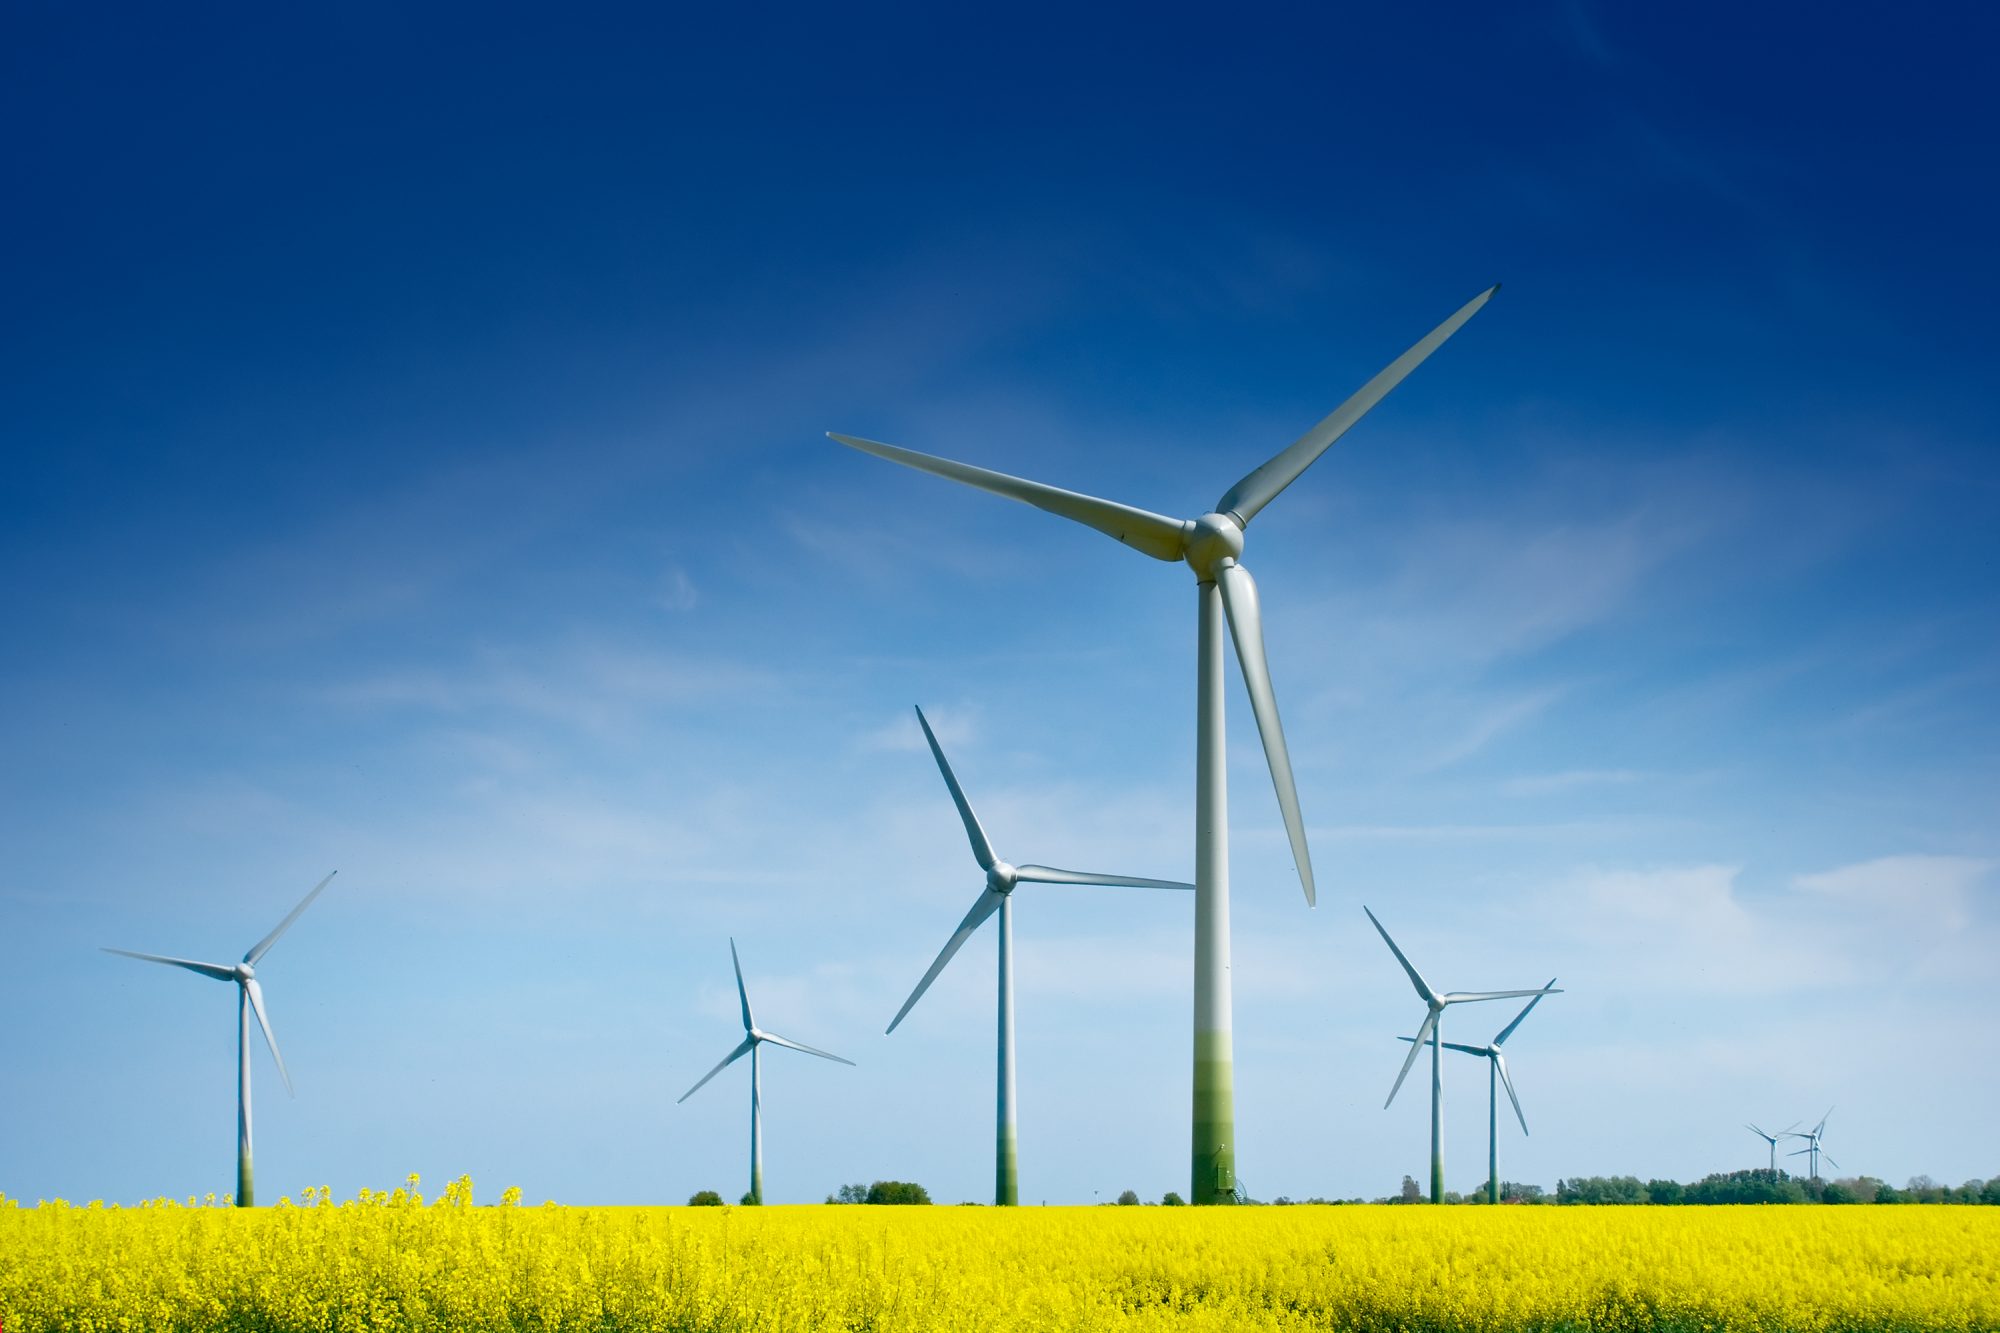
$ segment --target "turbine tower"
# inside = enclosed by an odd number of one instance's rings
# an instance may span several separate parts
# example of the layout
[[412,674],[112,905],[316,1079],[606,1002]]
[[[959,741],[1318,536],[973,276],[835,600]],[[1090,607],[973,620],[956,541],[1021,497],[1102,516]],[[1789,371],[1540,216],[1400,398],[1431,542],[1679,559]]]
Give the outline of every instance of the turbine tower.
[[1198,602],[1196,805],[1196,887],[1190,1202],[1202,1205],[1235,1198],[1233,1060],[1227,853],[1223,619],[1227,620],[1268,762],[1306,902],[1315,900],[1315,885],[1294,782],[1265,656],[1256,582],[1240,562],[1247,525],[1315,460],[1479,310],[1497,290],[1497,285],[1473,298],[1304,435],[1233,485],[1207,514],[1184,520],[886,444],[830,432],[830,439],[861,451],[1025,503],[1093,528],[1157,560],[1186,563],[1196,578]]
[[1821,1156],[1825,1155],[1829,1164],[1838,1167],[1838,1163],[1822,1150],[1821,1141],[1826,1122],[1830,1118],[1832,1107],[1812,1130],[1790,1136],[1807,1140],[1807,1146],[1788,1155],[1809,1155],[1810,1178],[1816,1182],[1819,1178],[1819,1163]]
[[1428,1041],[1431,1047],[1432,1063],[1431,1136],[1431,1203],[1442,1203],[1444,1193],[1441,1145],[1441,1066],[1439,1045],[1442,1013],[1451,1004],[1560,993],[1551,986],[1539,989],[1470,993],[1437,993],[1428,985],[1372,913],[1364,906],[1365,911],[1408,975],[1418,994],[1427,1004],[1427,1014],[1411,1043],[1411,1048],[1385,1103],[1385,1109],[1392,1103],[1422,1046]]
[[320,881],[272,931],[243,955],[242,961],[234,965],[213,964],[106,947],[101,951],[179,967],[209,978],[236,983],[239,991],[238,1110],[238,1156],[235,1206],[245,1208],[254,1206],[252,1155],[252,1127],[249,1020],[253,1012],[290,1096],[292,1085],[269,1022],[254,967],[335,876],[333,872]]
[[741,1043],[682,1096],[676,1105],[684,1102],[725,1068],[747,1053],[751,1056],[751,1151],[750,1202],[762,1205],[762,1144],[759,1047],[765,1042],[852,1066],[853,1061],[756,1028],[732,937],[730,946],[745,1035]]
[[1775,1174],[1776,1170],[1775,1159],[1775,1144],[1785,1137],[1793,1137],[1797,1121],[1794,1125],[1776,1134],[1771,1134],[1752,1124],[1746,1124],[1746,1128],[1767,1142],[1770,1149],[1769,1169]]
[[[1485,1057],[1489,1064],[1489,1169],[1488,1202],[1494,1204],[1500,1203],[1500,1179],[1497,1161],[1497,1086],[1504,1085],[1525,1135],[1529,1133],[1501,1048],[1539,1001],[1541,994],[1536,994],[1516,1017],[1486,1047],[1447,1042],[1442,1043],[1445,1048],[1472,1055]],[[1406,1037],[1400,1040],[1414,1043],[1415,1039]],[[1552,977],[1548,987],[1553,987],[1556,979]]]
[[1013,888],[1021,882],[1192,890],[1194,885],[1181,882],[1071,871],[1036,865],[1014,866],[998,858],[960,786],[921,708],[916,708],[918,720],[963,823],[975,859],[985,874],[985,887],[939,955],[890,1023],[887,1032],[892,1034],[962,946],[987,918],[998,912],[998,1042],[995,1204],[1008,1207],[1018,1203],[1017,1137],[1011,907]]

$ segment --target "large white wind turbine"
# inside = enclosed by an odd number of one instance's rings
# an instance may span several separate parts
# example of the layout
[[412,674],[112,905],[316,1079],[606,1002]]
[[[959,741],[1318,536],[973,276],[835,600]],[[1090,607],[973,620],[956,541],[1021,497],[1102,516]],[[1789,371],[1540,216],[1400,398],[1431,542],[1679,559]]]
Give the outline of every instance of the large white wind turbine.
[[1769,1169],[1775,1173],[1776,1169],[1775,1160],[1775,1146],[1777,1142],[1786,1137],[1793,1137],[1797,1122],[1794,1125],[1775,1134],[1768,1133],[1754,1124],[1746,1124],[1746,1128],[1761,1138],[1767,1141],[1770,1151],[1770,1162]]
[[989,917],[998,912],[998,1045],[995,1204],[1005,1206],[1018,1203],[1016,1106],[1011,907],[1013,890],[1018,882],[1191,890],[1195,886],[1182,882],[1064,870],[1037,865],[1014,866],[998,858],[960,786],[919,706],[918,720],[963,823],[976,861],[985,875],[985,888],[887,1028],[892,1033],[974,932]]
[[1411,1049],[1385,1102],[1385,1109],[1392,1103],[1422,1046],[1428,1041],[1432,1056],[1431,1146],[1431,1203],[1442,1203],[1444,1192],[1441,1147],[1441,1063],[1439,1046],[1442,1014],[1452,1004],[1561,993],[1551,986],[1538,989],[1467,993],[1453,992],[1441,994],[1432,989],[1410,962],[1370,910],[1364,906],[1364,910],[1409,977],[1419,996],[1427,1004],[1427,1014],[1412,1041]]
[[852,1066],[852,1061],[757,1028],[754,1021],[733,939],[730,946],[745,1035],[741,1043],[682,1096],[676,1104],[684,1102],[725,1068],[747,1053],[752,1057],[751,1093],[751,1172],[750,1201],[754,1204],[762,1204],[762,1146],[759,1047],[766,1042]]
[[255,966],[335,876],[331,872],[267,935],[233,965],[213,964],[106,947],[102,951],[138,959],[176,966],[216,980],[234,982],[239,987],[238,1118],[238,1161],[235,1206],[254,1206],[252,1154],[250,1047],[249,1020],[253,1012],[290,1096],[293,1087],[268,1020]]
[[1314,880],[1294,780],[1265,657],[1257,588],[1241,560],[1247,526],[1259,512],[1488,301],[1498,285],[1475,297],[1376,376],[1306,434],[1237,482],[1206,515],[1183,520],[887,444],[831,433],[829,437],[852,448],[1025,503],[1091,527],[1155,559],[1188,564],[1198,587],[1196,823],[1196,886],[1191,1203],[1222,1202],[1235,1197],[1233,1063],[1227,856],[1223,619],[1228,621],[1307,903],[1315,901]]
[[[1489,1171],[1488,1202],[1495,1204],[1500,1203],[1500,1179],[1497,1162],[1497,1085],[1504,1085],[1525,1135],[1529,1132],[1501,1047],[1539,1001],[1545,991],[1536,994],[1515,1018],[1502,1029],[1488,1046],[1479,1046],[1448,1042],[1441,1043],[1445,1048],[1486,1058],[1489,1064]],[[1403,1041],[1415,1044],[1416,1038],[1403,1037]],[[1556,978],[1552,978],[1549,987],[1553,987]]]
[[1809,1155],[1810,1178],[1816,1181],[1819,1177],[1819,1160],[1824,1155],[1829,1164],[1838,1167],[1838,1163],[1822,1150],[1821,1141],[1827,1119],[1830,1118],[1832,1107],[1812,1130],[1790,1135],[1807,1141],[1807,1146],[1788,1155]]

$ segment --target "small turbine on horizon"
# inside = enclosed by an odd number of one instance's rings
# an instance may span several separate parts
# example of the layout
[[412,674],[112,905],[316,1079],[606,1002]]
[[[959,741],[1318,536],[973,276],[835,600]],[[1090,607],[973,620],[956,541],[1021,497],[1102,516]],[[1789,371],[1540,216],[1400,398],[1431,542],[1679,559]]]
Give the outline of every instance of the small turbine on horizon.
[[1796,1120],[1793,1125],[1775,1134],[1769,1133],[1754,1124],[1746,1124],[1746,1128],[1768,1143],[1770,1151],[1769,1169],[1775,1173],[1776,1169],[1775,1158],[1775,1147],[1777,1142],[1786,1137],[1795,1137]]
[[1191,883],[1063,870],[1037,865],[1014,866],[996,856],[921,709],[916,708],[918,720],[963,823],[974,856],[985,876],[985,888],[887,1028],[892,1034],[954,956],[987,918],[998,912],[998,1065],[995,1204],[1006,1207],[1018,1203],[1018,1183],[1011,896],[1017,882],[1193,890]]
[[[1529,1132],[1501,1047],[1545,994],[1554,992],[1547,990],[1536,994],[1515,1018],[1486,1047],[1447,1042],[1442,1043],[1447,1049],[1487,1058],[1489,1066],[1489,1203],[1500,1203],[1500,1179],[1497,1162],[1497,1085],[1504,1085],[1525,1136]],[[1403,1041],[1415,1044],[1416,1038],[1403,1037]],[[1556,978],[1552,977],[1548,987],[1553,988]]]
[[1818,1181],[1820,1158],[1824,1155],[1829,1164],[1838,1167],[1839,1163],[1823,1152],[1821,1142],[1826,1122],[1833,1108],[1828,1111],[1813,1129],[1806,1132],[1794,1133],[1789,1136],[1806,1140],[1808,1145],[1787,1155],[1809,1155],[1809,1165],[1810,1179]]
[[851,1066],[856,1062],[756,1028],[735,945],[731,937],[730,946],[745,1035],[744,1040],[681,1097],[676,1104],[683,1103],[725,1068],[747,1053],[752,1059],[751,1096],[751,1178],[750,1199],[753,1204],[762,1204],[762,1145],[759,1047],[766,1042]]
[[1432,1056],[1431,1145],[1431,1203],[1442,1203],[1444,1192],[1441,1140],[1441,1063],[1439,1046],[1442,1014],[1452,1004],[1561,993],[1552,986],[1538,989],[1463,993],[1459,992],[1437,993],[1419,974],[1372,912],[1364,906],[1364,910],[1409,977],[1419,996],[1427,1004],[1427,1014],[1411,1043],[1411,1048],[1384,1105],[1385,1109],[1392,1103],[1423,1045],[1429,1042]]
[[1233,1045],[1226,782],[1225,625],[1234,645],[1306,903],[1315,903],[1316,887],[1291,764],[1268,669],[1258,587],[1242,561],[1247,528],[1260,512],[1483,307],[1498,288],[1497,284],[1474,297],[1382,370],[1297,440],[1245,475],[1198,517],[1182,519],[888,444],[831,432],[828,437],[847,447],[1027,504],[1086,526],[1156,560],[1185,564],[1196,579],[1198,597],[1193,1050],[1189,1202],[1197,1205],[1235,1200]]
[[100,950],[112,954],[179,967],[213,979],[234,982],[239,988],[238,1113],[238,1181],[234,1199],[235,1207],[254,1207],[252,1152],[250,1048],[249,1019],[253,1012],[289,1095],[293,1095],[292,1085],[268,1019],[255,966],[334,877],[335,871],[321,880],[269,934],[247,951],[238,965],[222,965],[106,947]]

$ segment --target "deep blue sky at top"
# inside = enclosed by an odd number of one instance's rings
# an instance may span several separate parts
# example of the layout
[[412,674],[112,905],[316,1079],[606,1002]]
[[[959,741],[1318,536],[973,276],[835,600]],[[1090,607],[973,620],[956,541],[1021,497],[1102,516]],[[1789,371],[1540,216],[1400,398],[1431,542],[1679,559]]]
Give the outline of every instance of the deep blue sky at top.
[[[1185,680],[1153,681],[1089,632],[1180,673],[1193,628],[1184,589],[1056,523],[837,451],[820,432],[847,429],[1190,515],[1482,286],[1506,290],[1272,514],[1260,576],[1309,819],[1379,904],[1421,881],[1444,903],[1474,869],[1598,905],[1690,893],[1748,938],[1815,891],[1859,912],[1916,892],[1992,939],[2000,469],[1994,389],[1996,17],[1977,6],[1921,7],[1871,22],[1810,6],[1531,6],[1222,8],[873,6],[289,11],[11,6],[0,42],[0,588],[0,931],[46,949],[0,997],[37,1007],[94,943],[190,951],[216,930],[255,935],[334,864],[395,902],[329,896],[296,971],[338,975],[333,942],[395,936],[432,958],[462,946],[517,967],[572,914],[601,928],[634,903],[672,944],[601,961],[608,984],[654,979],[650,1026],[690,1035],[641,1063],[674,1096],[731,1038],[712,994],[725,931],[762,928],[769,967],[830,1007],[803,1039],[838,1049],[848,1010],[869,1042],[963,905],[911,848],[957,858],[901,711],[922,696],[1027,818],[1059,772],[1069,804],[1184,833]],[[270,1106],[269,1152],[295,1171],[376,1184],[458,1151],[562,1198],[678,1197],[714,1174],[672,1166],[638,1183],[544,1150],[524,1109],[480,1140],[433,1090],[409,1089],[408,1137],[365,1135],[338,1101]],[[184,1189],[173,1135],[99,1168],[91,1135],[123,1132],[109,1112],[15,1109],[0,1139],[44,1145],[7,1191]],[[435,985],[469,1016],[460,1042],[560,1087],[600,1064],[574,1031],[540,1064],[534,1025],[573,1003],[467,965]],[[92,970],[115,988],[98,1008],[43,1015],[3,1062],[100,1102],[80,1061],[148,1002],[186,1019],[175,979]],[[762,799],[795,825],[893,861],[895,918],[828,915]],[[467,881],[423,904],[473,830],[499,865],[528,866],[509,832],[561,826],[562,910],[534,908],[532,867],[486,912]],[[805,1199],[869,1170],[956,1181],[961,1144],[925,1127],[915,1168],[884,1156],[774,1190]],[[1183,994],[1104,1027],[1183,1078]],[[1580,1110],[1543,1172],[1643,1167]],[[1269,792],[1254,761],[1235,772],[1240,857],[1271,869]],[[1879,1172],[1961,1168],[1882,1106]],[[1177,1185],[1178,1084],[1155,1138],[1133,1137],[1132,1183]],[[1566,1070],[1588,1089],[1636,1009],[1583,1019]],[[1336,1153],[1289,1192],[1381,1193],[1395,1182]],[[1049,1111],[1029,1193],[1083,1198]],[[766,898],[672,897],[662,882],[718,884],[771,856]],[[784,928],[865,942],[858,978],[827,972]],[[1957,1003],[1978,984],[1913,961],[1909,995]],[[1815,944],[1858,967],[1878,928],[1858,915]],[[734,1088],[715,1123],[688,1138],[735,1171]],[[272,989],[281,1037],[341,1001]],[[1661,1173],[1708,1169],[1708,1141],[1662,1133]],[[1145,855],[1144,836],[1098,843],[1079,815],[1071,859]],[[1349,1013],[1356,990],[1329,1000],[1301,961],[1288,1005]],[[225,1082],[218,1066],[184,1140],[206,1151]],[[1476,959],[1488,926],[1435,924],[1434,946]],[[1807,1043],[1824,995],[1778,982]],[[1240,893],[1248,959],[1277,898]],[[1684,1040],[1733,1029],[1726,984]],[[1456,676],[1432,678],[1439,648],[1486,635]],[[1086,1083],[1070,1110],[1117,1122],[1116,1098]],[[1082,1081],[1104,1053],[1083,1045],[1044,1058]],[[1381,962],[1343,916],[1341,968]],[[1693,1102],[1672,1123],[1779,1113]],[[1368,764],[1405,746],[1431,757],[1385,778]],[[1117,915],[1078,926],[1116,951]]]

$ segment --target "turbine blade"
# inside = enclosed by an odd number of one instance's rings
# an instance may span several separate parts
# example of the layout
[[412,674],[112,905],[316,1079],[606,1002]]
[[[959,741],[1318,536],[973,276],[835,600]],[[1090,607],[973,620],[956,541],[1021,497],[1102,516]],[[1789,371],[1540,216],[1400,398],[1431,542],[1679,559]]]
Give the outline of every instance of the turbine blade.
[[1185,526],[1179,521],[1141,509],[880,442],[829,432],[829,438],[851,448],[1022,502],[1088,526],[1154,558],[1173,563],[1183,557]]
[[1364,911],[1390,948],[1412,981],[1419,995],[1429,1004],[1436,1004],[1440,998],[1428,985],[1396,944],[1372,912],[1364,904]]
[[1439,1011],[1429,1010],[1417,1034],[1412,1040],[1410,1051],[1384,1104],[1384,1110],[1392,1103],[1418,1055],[1436,1023]]
[[1502,1084],[1507,1092],[1525,1136],[1529,1131],[1515,1089],[1512,1083],[1504,1057],[1496,1051],[1493,1057]]
[[286,917],[266,936],[244,955],[243,961],[254,966],[265,955],[278,939],[295,921],[335,876],[338,871],[330,873],[312,889]]
[[753,1030],[755,1026],[751,1008],[741,971],[736,948],[732,936],[730,943],[734,973],[739,995],[743,1025],[746,1032]]
[[885,1033],[892,1033],[970,936],[986,918],[998,909],[1004,895],[988,888],[981,893],[941,952],[887,1028]]
[[1497,283],[1471,300],[1378,374],[1298,440],[1239,481],[1216,503],[1216,510],[1233,513],[1245,527],[1258,512],[1288,486],[1327,449],[1471,318],[1499,288]]
[[1021,881],[1056,884],[1117,886],[1174,890],[1192,890],[1196,886],[1185,882],[1071,871],[1036,865],[1023,865],[1016,868],[1017,879]]
[[1746,1123],[1745,1127],[1756,1135],[1769,1141],[1775,1143],[1777,1136],[1769,1134],[1753,1124]]
[[[1539,1001],[1541,994],[1536,994],[1520,1012],[1495,1038],[1492,1045],[1499,1048],[1527,1016]],[[1548,987],[1553,988],[1556,978],[1552,977]],[[1551,993],[1545,989],[1544,993]]]
[[219,965],[101,946],[102,951],[132,958],[180,967],[214,979],[230,981],[236,980],[236,975],[232,968]]
[[[1472,1055],[1486,1057],[1493,1053],[1490,1048],[1452,1042],[1442,1042],[1443,1048],[1466,1053]],[[1397,1039],[1406,1042],[1415,1042],[1412,1037],[1400,1037]]]
[[1827,1113],[1822,1117],[1821,1121],[1817,1124],[1812,1132],[1815,1137],[1823,1133],[1825,1125],[1830,1117],[1834,1107],[1830,1107]]
[[725,1068],[751,1050],[757,1042],[755,1038],[746,1036],[742,1042],[700,1080],[677,1100],[677,1104],[683,1103],[697,1091]]
[[997,859],[984,832],[960,786],[920,706],[915,708],[923,732],[962,820],[976,860],[982,869],[990,869]]
[[1492,992],[1451,992],[1442,997],[1443,1003],[1448,1004],[1476,1002],[1533,996],[1538,997],[1542,995],[1562,992],[1551,988],[1543,988],[1532,990],[1511,990]]
[[277,1044],[263,1002],[261,988],[255,977],[243,982],[246,994],[287,1089],[288,1095],[295,1095],[291,1081]]
[[851,1066],[855,1065],[855,1062],[823,1050],[790,1040],[772,1033],[766,1032],[761,1034],[763,1040],[777,1045]]
[[1835,1160],[1822,1148],[1820,1155],[1827,1164],[1837,1168],[1841,1165]]
[[1266,662],[1257,590],[1253,577],[1240,564],[1224,563],[1217,571],[1217,582],[1266,756],[1304,895],[1309,905],[1316,903],[1315,884],[1301,812],[1299,808],[1292,769]]

